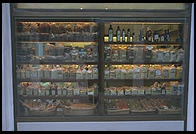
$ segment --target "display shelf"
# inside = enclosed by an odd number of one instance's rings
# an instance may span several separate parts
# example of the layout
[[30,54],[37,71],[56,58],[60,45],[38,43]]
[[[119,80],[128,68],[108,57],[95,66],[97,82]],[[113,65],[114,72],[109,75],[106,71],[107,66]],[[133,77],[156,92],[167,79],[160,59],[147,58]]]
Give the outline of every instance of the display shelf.
[[117,44],[124,45],[182,45],[182,42],[104,42],[104,44],[111,45],[119,45]]
[[99,63],[95,62],[85,62],[79,61],[73,62],[75,61],[71,62],[59,61],[54,59],[54,61],[22,61],[18,62],[20,61],[16,62],[17,65],[24,64],[62,64],[66,65],[73,64],[77,64],[75,65],[79,64],[81,65],[81,64],[96,65]]
[[104,95],[104,99],[131,99],[137,97],[141,98],[140,97],[142,98],[145,97],[156,97],[160,98],[165,97],[181,97],[181,95],[171,94],[140,94],[136,95]]
[[112,65],[116,65],[129,64],[156,64],[165,65],[169,64],[182,65],[183,62],[145,62],[147,61],[140,62],[136,61],[134,62],[130,62],[126,61],[124,62],[104,62],[104,64]]
[[46,99],[88,99],[94,97],[96,96],[90,95],[85,95],[81,96],[83,95],[79,96],[81,95],[66,96],[28,96],[24,95],[22,96],[23,95],[19,96],[20,98],[27,99],[39,99],[37,98]]
[[96,82],[99,80],[97,79],[17,79],[17,82]]

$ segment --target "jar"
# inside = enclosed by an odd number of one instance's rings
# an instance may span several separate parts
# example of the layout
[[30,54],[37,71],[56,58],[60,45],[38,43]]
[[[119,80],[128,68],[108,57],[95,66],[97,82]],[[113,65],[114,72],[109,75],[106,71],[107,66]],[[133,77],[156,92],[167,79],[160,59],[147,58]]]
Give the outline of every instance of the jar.
[[137,66],[136,66],[133,71],[133,78],[136,79],[140,79],[141,78],[140,75],[140,68]]

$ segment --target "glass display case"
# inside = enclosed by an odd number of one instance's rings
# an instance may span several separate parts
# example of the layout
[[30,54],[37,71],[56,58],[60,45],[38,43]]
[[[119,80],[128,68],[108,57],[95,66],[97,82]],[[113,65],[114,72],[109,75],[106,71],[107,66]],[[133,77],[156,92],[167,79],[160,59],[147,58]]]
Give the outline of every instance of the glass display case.
[[[24,9],[25,13],[17,12],[13,12],[12,33],[13,61],[14,95],[15,115],[16,121],[119,121],[142,120],[186,120],[187,95],[188,87],[189,37],[189,19],[185,14],[189,11],[183,10],[176,15],[176,11],[162,11],[161,13],[149,11],[147,13],[141,12],[135,15],[130,11],[119,11],[121,10],[107,12],[90,10],[88,12],[75,11],[74,14],[68,11],[56,10],[55,13],[49,10],[50,16],[45,12],[38,11],[34,12]],[[119,17],[118,14],[126,14]]]

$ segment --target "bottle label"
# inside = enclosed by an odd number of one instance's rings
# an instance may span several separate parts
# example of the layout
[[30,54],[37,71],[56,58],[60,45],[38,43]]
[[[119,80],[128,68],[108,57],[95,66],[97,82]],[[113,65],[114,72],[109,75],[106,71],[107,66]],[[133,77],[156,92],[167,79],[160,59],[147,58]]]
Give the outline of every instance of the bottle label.
[[54,96],[56,94],[55,90],[52,90],[52,95]]

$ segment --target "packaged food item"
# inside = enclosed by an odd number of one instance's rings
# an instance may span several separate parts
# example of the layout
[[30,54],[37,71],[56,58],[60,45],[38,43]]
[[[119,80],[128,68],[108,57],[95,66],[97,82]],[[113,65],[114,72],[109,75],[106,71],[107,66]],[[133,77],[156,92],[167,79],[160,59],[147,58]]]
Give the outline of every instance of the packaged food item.
[[157,50],[155,49],[153,50],[152,51],[152,56],[151,61],[156,62],[157,62],[157,56],[158,58],[157,54]]
[[87,79],[92,79],[92,71],[90,66],[88,66],[87,75]]
[[145,94],[152,94],[152,92],[151,87],[145,87],[145,91],[144,89]]
[[31,72],[29,66],[26,70],[26,74],[24,75],[26,75],[26,79],[30,79],[31,75]]
[[25,69],[21,68],[20,71],[20,75],[21,79],[25,79],[26,77],[26,76],[25,73],[26,75],[25,71],[26,73]]
[[128,46],[127,49],[127,60],[131,62],[133,61],[136,55],[136,51],[135,51],[133,46]]
[[72,61],[78,61],[79,59],[79,52],[77,48],[76,47],[72,47],[71,54]]
[[178,62],[183,61],[184,57],[184,50],[182,48],[178,50],[177,55],[176,62]]
[[167,50],[166,49],[163,53],[163,61],[165,62],[169,62],[170,58],[170,52]]
[[110,87],[111,95],[117,95],[117,92],[116,87]]
[[93,79],[98,79],[98,71],[97,67],[94,67],[93,70]]
[[38,77],[38,75],[37,68],[33,67],[32,69],[31,76],[32,79],[37,79]]
[[140,87],[138,90],[138,95],[140,95],[144,94],[144,87]]
[[50,90],[51,90],[51,95],[54,96],[56,95],[56,92],[57,88],[56,84],[53,83]]
[[127,72],[124,65],[123,64],[120,68],[121,72],[121,79],[126,79],[126,76]]
[[110,95],[111,95],[111,93],[110,88],[105,88],[104,91],[104,95],[107,95],[105,96]]
[[112,49],[112,59],[110,60],[115,61],[119,61],[119,50],[117,49],[119,49],[116,44]]
[[119,96],[124,95],[124,88],[119,88],[119,87],[115,90],[117,90],[117,95]]
[[79,88],[74,88],[73,91],[73,95],[80,95],[80,91]]
[[70,66],[69,70],[70,74],[70,79],[76,79],[76,66]]
[[162,69],[162,78],[164,79],[168,79],[169,77],[169,67],[167,66],[163,66]]
[[57,79],[58,79],[62,80],[63,78],[63,73],[60,65],[55,66],[58,68],[56,69],[57,75]]
[[82,78],[85,79],[87,78],[86,73],[86,69],[84,67],[82,70]]
[[131,95],[131,91],[130,87],[124,87],[125,91],[125,95]]
[[110,46],[105,46],[105,61],[110,61],[112,58],[111,59],[112,55],[112,51]]
[[163,50],[159,49],[155,52],[157,52],[157,60],[155,61],[159,62],[162,62],[163,60],[164,54]]
[[67,88],[65,84],[62,89],[62,93],[64,97],[65,96],[67,95]]
[[53,66],[53,68],[51,70],[51,79],[57,79],[57,70],[55,66]]
[[142,61],[144,56],[144,50],[143,46],[137,46],[137,48],[135,48],[136,52],[136,57],[135,55],[134,61]]
[[110,79],[115,79],[116,77],[115,67],[113,66],[111,66],[109,74],[110,75]]
[[140,70],[139,66],[135,66],[135,67],[133,71],[133,79],[140,79],[141,78],[140,75]]
[[150,62],[152,58],[153,54],[152,51],[153,47],[151,46],[146,46],[144,49],[144,58],[146,62]]
[[82,96],[86,96],[88,91],[87,90],[86,88],[80,88],[80,95]]
[[69,67],[65,65],[63,67],[63,76],[65,80],[69,79],[70,75],[69,74],[69,68],[68,70]]
[[119,65],[118,64],[115,71],[116,73],[116,79],[121,79],[121,70]]
[[162,73],[162,69],[161,71],[162,67],[158,65],[156,65],[155,68],[155,79],[161,79]]
[[28,86],[26,89],[26,95],[28,96],[32,96],[33,95],[33,91],[31,87],[32,86]]
[[88,93],[86,94],[90,95],[94,95],[94,91],[93,88],[88,88],[87,91],[88,89]]
[[82,71],[79,65],[78,68],[76,72],[76,79],[82,79]]
[[17,85],[17,91],[18,95],[23,95],[24,93],[24,88],[21,83]]
[[147,79],[147,69],[146,65],[142,65],[140,71],[141,69],[141,79]]
[[109,79],[110,77],[109,71],[109,67],[106,66],[104,72],[104,77],[105,79]]
[[161,87],[161,94],[166,94],[166,88],[167,86],[165,82],[164,82]]
[[177,54],[176,55],[176,50],[172,50],[171,52],[170,50],[170,62],[176,62]]
[[58,84],[57,91],[57,95],[60,96],[62,95],[62,87],[59,85]]
[[132,87],[131,89],[132,95],[137,95],[138,94],[138,90],[137,87]]
[[120,54],[119,58],[120,56],[120,62],[126,61],[126,46],[120,46],[119,49],[119,56]]
[[47,79],[51,79],[51,73],[49,67],[49,65],[46,65],[46,67],[43,72],[44,74],[44,78]]
[[21,79],[21,72],[18,66],[17,65],[16,74],[17,79]]
[[131,65],[127,71],[127,73],[126,78],[129,79],[133,79],[133,67],[135,66]]
[[148,79],[154,79],[155,75],[154,65],[150,65],[148,69]]
[[33,95],[35,96],[39,96],[39,89],[35,87],[33,89]]
[[175,79],[176,77],[176,68],[173,64],[170,68],[169,73],[169,79]]
[[176,69],[176,79],[182,79],[183,71],[182,66],[178,66]]

